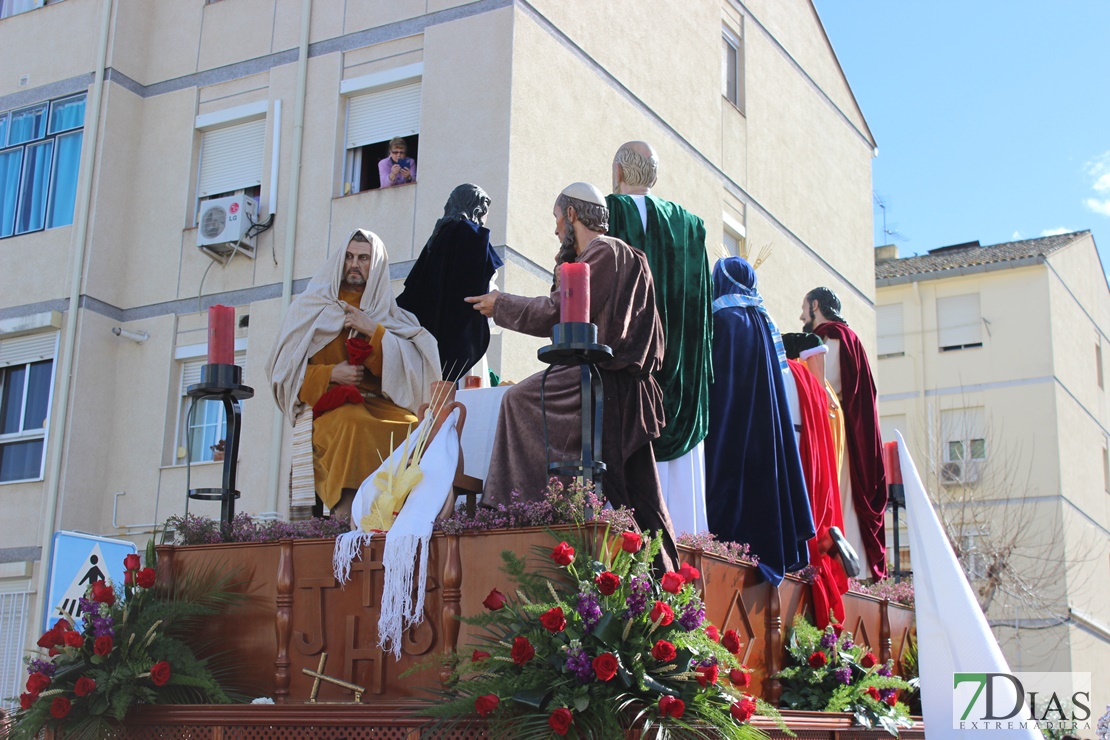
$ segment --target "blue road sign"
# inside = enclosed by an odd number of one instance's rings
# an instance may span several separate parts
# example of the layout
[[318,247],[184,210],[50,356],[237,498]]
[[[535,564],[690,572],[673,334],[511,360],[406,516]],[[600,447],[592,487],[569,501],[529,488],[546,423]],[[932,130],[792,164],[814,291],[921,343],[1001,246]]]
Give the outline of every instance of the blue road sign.
[[47,631],[63,614],[80,630],[83,624],[78,615],[78,602],[92,582],[99,580],[111,581],[113,585],[122,584],[125,574],[123,562],[126,555],[136,553],[137,547],[131,542],[75,532],[59,531],[54,534],[52,562],[47,589],[48,599],[43,631]]

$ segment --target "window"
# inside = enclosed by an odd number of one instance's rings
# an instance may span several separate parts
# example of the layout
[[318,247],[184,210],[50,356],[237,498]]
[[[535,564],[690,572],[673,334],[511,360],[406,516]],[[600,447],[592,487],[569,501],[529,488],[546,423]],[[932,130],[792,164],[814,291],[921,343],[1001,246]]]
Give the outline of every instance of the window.
[[877,306],[876,310],[877,322],[877,349],[879,358],[904,356],[903,303]]
[[86,96],[82,94],[0,114],[0,238],[72,224],[81,153]]
[[42,479],[45,441],[53,383],[53,362],[57,341],[57,333],[34,334],[0,341],[0,483]]
[[741,220],[726,211],[722,213],[723,227],[723,246],[727,256],[739,256],[746,253],[745,244],[746,230]]
[[[226,438],[226,421],[222,401],[206,399],[197,402],[194,409],[193,399],[187,395],[188,387],[200,382],[201,368],[207,363],[203,358],[182,363],[177,454],[176,464],[184,464],[187,458],[190,463],[214,461],[223,459],[223,449],[221,444]],[[235,364],[245,368],[246,352],[240,351],[235,353]]]
[[982,464],[987,458],[985,414],[982,406],[941,411],[941,437],[943,441],[941,475],[941,483],[945,485],[971,484],[978,481]]
[[[422,65],[418,64],[380,74],[345,82],[340,91],[361,90],[347,99],[345,150],[346,149],[343,194],[349,194],[382,187],[382,178],[379,168],[382,161],[391,156],[391,141],[398,137],[405,141],[404,158],[411,160],[414,182],[418,150],[421,108],[421,80]],[[376,88],[366,93],[367,86]]]
[[23,13],[41,7],[45,4],[45,0],[0,0],[0,19]]
[[13,697],[18,697],[24,686],[27,676],[21,660],[25,653],[24,644],[28,615],[31,610],[30,591],[13,592],[0,593],[0,698],[0,706],[10,711],[17,708]]
[[940,351],[945,352],[982,346],[980,303],[978,294],[968,294],[937,298],[938,343]]
[[722,95],[737,108],[742,112],[744,108],[744,72],[743,43],[741,35],[726,27],[722,28]]
[[1110,493],[1110,451],[1107,446],[1105,439],[1102,449],[1102,458],[1104,478],[1104,490]]
[[241,119],[234,123],[202,131],[197,189],[197,205],[206,200],[243,193],[257,200],[260,196],[264,157],[264,147],[266,130],[265,107],[265,103],[261,104],[262,117],[245,121]]
[[1101,343],[1101,336],[1096,337],[1095,350],[1095,363],[1097,384],[1100,389],[1104,389],[1103,361]]

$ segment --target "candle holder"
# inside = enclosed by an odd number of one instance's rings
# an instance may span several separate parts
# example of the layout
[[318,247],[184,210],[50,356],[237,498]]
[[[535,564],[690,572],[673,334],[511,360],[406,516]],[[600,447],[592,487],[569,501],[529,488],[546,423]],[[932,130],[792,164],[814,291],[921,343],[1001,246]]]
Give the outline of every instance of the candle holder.
[[[552,475],[574,475],[584,483],[590,482],[599,496],[602,492],[602,475],[607,467],[599,457],[602,447],[603,393],[602,379],[596,364],[613,357],[612,348],[597,342],[597,325],[586,322],[565,322],[554,326],[552,332],[552,344],[538,350],[538,359],[550,366],[543,373],[540,392],[545,452],[548,472]],[[545,386],[548,374],[557,366],[579,366],[581,370],[582,438],[582,457],[577,460],[552,461],[546,412]],[[588,518],[593,512],[587,512]]]
[[241,430],[241,416],[240,401],[254,397],[254,389],[242,384],[242,368],[235,364],[205,364],[201,369],[200,382],[189,386],[186,393],[192,400],[190,417],[197,403],[203,400],[218,400],[222,402],[225,413],[227,446],[223,462],[222,488],[200,488],[187,490],[187,499],[196,500],[221,501],[221,519],[224,524],[229,524],[235,513],[235,500],[241,496],[236,488],[237,462]]

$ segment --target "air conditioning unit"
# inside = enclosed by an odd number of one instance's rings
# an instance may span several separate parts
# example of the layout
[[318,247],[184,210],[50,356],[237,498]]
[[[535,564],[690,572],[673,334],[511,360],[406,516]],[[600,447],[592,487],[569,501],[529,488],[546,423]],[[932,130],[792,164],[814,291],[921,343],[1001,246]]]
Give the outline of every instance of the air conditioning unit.
[[946,462],[942,464],[940,471],[940,481],[942,485],[947,486],[967,485],[975,483],[979,480],[980,472],[980,462],[973,460],[964,462]]
[[213,199],[201,202],[197,225],[197,246],[210,257],[225,264],[238,252],[254,258],[256,237],[247,233],[251,226],[257,222],[258,210],[258,202],[249,196],[239,194],[232,196]]

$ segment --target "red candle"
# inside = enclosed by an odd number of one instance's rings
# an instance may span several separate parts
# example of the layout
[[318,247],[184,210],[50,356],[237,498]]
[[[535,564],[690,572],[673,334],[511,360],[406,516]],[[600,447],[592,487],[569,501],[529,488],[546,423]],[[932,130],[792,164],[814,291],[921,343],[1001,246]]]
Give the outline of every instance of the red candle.
[[560,322],[589,322],[590,306],[590,269],[587,263],[570,262],[560,265]]
[[900,460],[897,440],[884,443],[883,448],[884,466],[888,485],[901,484],[903,483],[902,475],[900,467]]
[[208,364],[234,364],[234,326],[235,308],[230,306],[214,305],[209,308],[208,343]]

